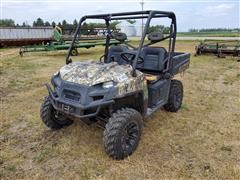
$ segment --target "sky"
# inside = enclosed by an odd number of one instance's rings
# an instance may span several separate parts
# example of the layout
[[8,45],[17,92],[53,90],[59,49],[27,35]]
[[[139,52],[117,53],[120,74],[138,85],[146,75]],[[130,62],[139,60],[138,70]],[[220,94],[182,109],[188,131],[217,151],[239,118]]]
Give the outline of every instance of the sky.
[[[12,19],[19,24],[26,22],[31,25],[33,21],[40,17],[46,21],[53,22],[51,21],[60,22],[65,19],[69,22],[73,22],[74,19],[80,19],[82,15],[87,15],[103,13],[109,13],[133,11],[141,10],[140,0],[0,0],[0,19]],[[177,19],[178,31],[187,31],[191,28],[240,28],[240,0],[144,0],[144,10],[154,10],[171,11],[175,12]]]

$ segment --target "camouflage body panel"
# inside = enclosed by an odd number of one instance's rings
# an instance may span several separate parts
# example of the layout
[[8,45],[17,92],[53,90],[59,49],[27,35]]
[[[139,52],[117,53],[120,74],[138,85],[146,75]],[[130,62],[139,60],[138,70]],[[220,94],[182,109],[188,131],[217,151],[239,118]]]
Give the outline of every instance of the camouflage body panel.
[[131,73],[132,73],[132,69],[131,65],[119,65],[115,62],[107,63],[102,63],[94,61],[86,61],[84,62],[74,62],[70,64],[66,65],[60,69],[60,75],[63,80],[70,82],[76,83],[82,85],[91,86],[106,82],[113,81],[115,86],[118,90],[117,96],[121,96],[127,93],[134,92],[134,91],[143,90],[146,82],[144,79],[144,75],[140,71],[136,70],[137,76],[133,77]]
[[136,76],[138,77],[131,77],[133,76],[127,78],[126,80],[119,83],[118,82],[117,88],[118,86],[118,95],[120,96],[125,94],[128,93],[136,91],[143,90],[144,88],[144,77],[142,73],[141,74],[141,75]]

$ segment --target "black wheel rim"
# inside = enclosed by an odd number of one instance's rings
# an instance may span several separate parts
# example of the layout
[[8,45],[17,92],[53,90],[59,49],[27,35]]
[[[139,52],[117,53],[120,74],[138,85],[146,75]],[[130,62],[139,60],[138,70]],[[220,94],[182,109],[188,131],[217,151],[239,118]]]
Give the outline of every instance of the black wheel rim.
[[135,122],[131,122],[129,123],[128,123],[123,131],[122,142],[122,147],[125,153],[129,154],[128,155],[132,153],[132,152],[136,146],[138,140],[139,134],[139,127]]
[[66,123],[66,117],[63,117],[65,116],[61,113],[57,111],[54,111],[54,119],[58,124],[63,125]]

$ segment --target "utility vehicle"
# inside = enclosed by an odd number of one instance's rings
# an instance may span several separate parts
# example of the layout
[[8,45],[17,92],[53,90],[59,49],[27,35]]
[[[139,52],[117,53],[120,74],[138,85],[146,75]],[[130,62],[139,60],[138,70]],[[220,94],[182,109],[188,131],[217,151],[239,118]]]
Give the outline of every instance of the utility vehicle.
[[[40,114],[42,120],[49,128],[58,129],[71,124],[75,120],[82,120],[89,123],[96,123],[104,128],[103,138],[103,142],[106,153],[111,157],[115,159],[122,159],[132,154],[137,147],[142,133],[143,123],[143,119],[162,107],[171,112],[175,112],[179,110],[181,106],[183,97],[183,87],[181,81],[173,79],[174,75],[183,72],[189,67],[190,57],[189,53],[174,52],[175,46],[177,26],[176,25],[176,18],[174,12],[154,11],[136,11],[138,12],[115,13],[111,14],[89,15],[82,17],[79,23],[70,46],[66,59],[66,65],[61,68],[58,72],[54,74],[51,80],[51,86],[46,84],[49,95],[45,99],[41,107]],[[70,53],[81,31],[82,23],[88,19],[101,19],[105,21],[108,30],[104,54],[98,61],[91,61],[71,62]],[[127,37],[125,33],[111,33],[110,22],[114,20],[141,19],[146,19],[144,30],[138,47],[134,47],[126,41]],[[150,21],[155,18],[170,18],[170,30],[169,34],[164,36],[161,32],[153,32],[149,33],[149,27]],[[152,45],[168,39],[168,48],[158,47],[153,47]],[[118,40],[121,44],[109,46],[110,38]],[[146,35],[149,41],[145,42]]]

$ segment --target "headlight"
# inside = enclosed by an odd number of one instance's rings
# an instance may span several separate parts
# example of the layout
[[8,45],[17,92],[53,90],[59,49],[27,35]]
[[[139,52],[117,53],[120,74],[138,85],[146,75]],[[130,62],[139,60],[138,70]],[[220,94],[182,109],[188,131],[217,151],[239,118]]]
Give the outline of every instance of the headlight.
[[108,88],[113,87],[114,86],[113,81],[111,81],[103,83],[102,87],[107,89]]
[[59,76],[57,75],[56,75],[52,77],[51,82],[54,87],[60,87],[61,83],[61,80]]
[[57,76],[59,73],[59,71],[58,71],[53,74],[55,76]]

